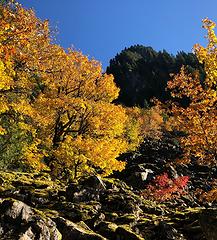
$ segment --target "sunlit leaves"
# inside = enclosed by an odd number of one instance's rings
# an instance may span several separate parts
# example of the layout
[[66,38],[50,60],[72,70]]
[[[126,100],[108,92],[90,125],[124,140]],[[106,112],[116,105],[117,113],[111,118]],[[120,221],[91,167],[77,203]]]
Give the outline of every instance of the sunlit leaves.
[[149,109],[143,109],[136,107],[131,108],[127,108],[126,110],[128,117],[128,119],[126,125],[127,130],[126,133],[126,138],[128,139],[129,145],[131,149],[135,149],[143,140],[146,137],[157,139],[161,137],[162,129],[163,125],[164,127],[163,114],[162,109],[158,106],[157,105]]
[[185,189],[189,180],[189,176],[180,176],[176,178],[173,179],[169,178],[167,173],[163,173],[162,175],[158,175],[151,184],[150,183],[147,187],[141,194],[144,198],[146,198],[160,202],[163,201],[180,198],[180,197],[186,193]]
[[105,175],[111,174],[115,170],[120,171],[124,168],[125,164],[117,159],[120,154],[136,148],[145,136],[159,137],[162,123],[161,111],[156,107],[148,110],[136,109],[128,109],[111,103],[118,97],[119,89],[115,84],[113,76],[103,73],[101,65],[98,61],[89,59],[80,52],[70,49],[66,50],[58,45],[51,43],[50,33],[48,21],[42,21],[35,17],[33,10],[25,10],[19,5],[8,5],[0,5],[0,78],[0,155],[3,162],[11,162],[13,167],[24,165],[26,169],[41,169],[48,166],[54,175],[59,176],[66,170],[75,178],[85,174],[98,173]]
[[111,139],[106,137],[102,139],[93,138],[89,137],[84,137],[80,135],[79,137],[73,138],[69,135],[66,139],[54,152],[55,157],[58,159],[57,162],[60,166],[63,166],[72,170],[75,177],[77,177],[82,174],[87,173],[93,172],[96,167],[100,168],[103,174],[108,175],[114,170],[123,170],[125,164],[116,160],[120,153],[126,151],[127,147],[126,142],[115,139]]
[[[44,42],[48,43],[48,29],[45,23],[36,18],[33,11],[28,11],[22,8],[19,4],[15,4],[8,0],[8,4],[0,5],[0,134],[0,152],[1,162],[3,162],[5,167],[9,166],[14,167],[20,167],[24,162],[28,164],[30,168],[36,166],[30,158],[30,149],[37,148],[35,142],[36,132],[37,126],[32,125],[31,117],[34,115],[35,111],[31,105],[33,95],[38,84],[33,77],[35,73],[29,70],[29,64],[32,60],[34,55],[30,50],[30,46],[35,49],[34,52],[38,52],[39,44],[44,45],[39,39],[44,39]],[[33,151],[34,158],[39,160],[36,149]]]
[[182,68],[181,72],[172,79],[168,84],[168,88],[172,90],[173,96],[179,98],[188,97],[191,103],[185,108],[181,107],[177,104],[173,104],[172,111],[173,114],[176,118],[176,127],[186,134],[182,137],[181,142],[185,152],[183,159],[188,162],[193,155],[200,163],[216,165],[217,145],[217,107],[216,109],[217,98],[216,94],[217,90],[217,86],[216,82],[217,76],[217,47],[217,42],[214,30],[215,24],[206,18],[203,22],[204,23],[204,27],[208,32],[207,39],[208,37],[208,44],[206,48],[197,44],[194,48],[196,54],[199,60],[203,63],[206,74],[206,79],[202,82],[197,73],[193,76],[186,73],[184,68]]

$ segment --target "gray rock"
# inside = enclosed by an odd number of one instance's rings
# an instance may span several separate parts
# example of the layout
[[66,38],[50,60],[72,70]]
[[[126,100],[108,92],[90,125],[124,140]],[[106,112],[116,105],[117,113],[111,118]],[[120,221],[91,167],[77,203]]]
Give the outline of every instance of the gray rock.
[[135,233],[129,228],[126,226],[120,226],[116,229],[115,234],[116,232],[116,239],[119,240],[143,240],[145,239]]
[[105,184],[100,177],[100,176],[93,175],[95,176],[91,176],[83,181],[82,184],[83,187],[86,188],[92,188],[96,190],[104,190],[106,189],[106,185]]
[[26,231],[22,234],[19,236],[19,240],[31,240],[35,238],[35,234],[32,232],[32,228],[30,227],[26,230],[28,231]]
[[56,226],[55,222],[53,222],[50,218],[46,217],[43,213],[39,211],[34,209],[22,202],[14,199],[6,199],[1,202],[0,207],[0,240],[13,239],[17,239],[18,236],[20,240],[30,240],[34,239],[43,240],[61,240],[62,237]]
[[16,220],[19,218],[20,221],[24,222],[28,222],[32,216],[33,214],[33,213],[30,207],[24,203],[20,201],[14,200],[6,200],[4,201],[3,201],[0,207],[1,209],[1,214],[2,214],[6,217],[10,218],[12,220]]
[[163,222],[160,222],[158,226],[155,228],[155,232],[154,239],[159,240],[186,240],[186,238],[173,227],[167,223],[162,221]]
[[84,223],[77,224],[65,219],[61,217],[60,216],[57,220],[56,218],[57,225],[60,230],[63,237],[62,240],[74,240],[72,239],[81,240],[107,240],[104,237],[96,233],[95,233]]

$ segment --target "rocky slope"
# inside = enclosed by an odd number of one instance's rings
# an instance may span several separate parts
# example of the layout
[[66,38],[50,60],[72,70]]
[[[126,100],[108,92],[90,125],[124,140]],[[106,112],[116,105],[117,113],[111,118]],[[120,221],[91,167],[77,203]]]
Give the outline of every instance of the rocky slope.
[[212,240],[217,239],[217,209],[197,205],[189,207],[188,200],[182,199],[183,200],[164,203],[157,203],[143,198],[138,190],[134,190],[121,180],[108,178],[101,179],[98,175],[90,177],[77,183],[64,184],[58,181],[52,181],[48,173],[31,173],[31,174],[15,172],[0,172],[0,239],[38,240],[86,240],[101,240],[105,239],[116,240],[168,240],[172,239],[187,240]]

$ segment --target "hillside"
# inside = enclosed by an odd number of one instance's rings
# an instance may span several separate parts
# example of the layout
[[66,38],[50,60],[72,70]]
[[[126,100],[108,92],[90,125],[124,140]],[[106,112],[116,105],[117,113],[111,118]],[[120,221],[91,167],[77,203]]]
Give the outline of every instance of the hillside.
[[194,46],[194,54],[179,53],[175,56],[169,54],[165,51],[157,52],[150,47],[137,45],[124,50],[113,59],[107,73],[103,72],[101,63],[72,48],[67,50],[56,43],[49,22],[39,19],[32,10],[25,9],[14,0],[0,1],[0,239],[5,240],[104,240],[217,240],[217,169],[216,165],[217,149],[217,72],[216,67],[217,57],[217,38],[214,31],[215,23],[208,19],[203,19],[203,26],[206,30],[208,43],[206,48],[198,44]]
[[[185,194],[175,199],[159,202],[154,201],[142,196],[143,189],[135,189],[129,186],[122,180],[111,178],[102,178],[94,176],[75,182],[64,184],[57,180],[53,182],[48,173],[42,173],[0,172],[1,186],[1,200],[0,204],[1,214],[0,218],[1,224],[1,239],[53,239],[57,240],[86,239],[108,239],[113,240],[150,239],[155,240],[160,239],[165,240],[176,239],[189,240],[216,239],[216,204],[204,200],[200,201],[195,194],[195,188],[205,188],[208,183],[205,184],[207,169],[202,169],[198,168],[195,172],[195,165],[190,168],[173,169],[173,173],[187,172],[192,175]],[[153,169],[159,167],[159,163],[155,162],[150,163],[138,164],[138,167],[143,165],[143,169],[148,166]],[[211,173],[216,177],[216,170]]]

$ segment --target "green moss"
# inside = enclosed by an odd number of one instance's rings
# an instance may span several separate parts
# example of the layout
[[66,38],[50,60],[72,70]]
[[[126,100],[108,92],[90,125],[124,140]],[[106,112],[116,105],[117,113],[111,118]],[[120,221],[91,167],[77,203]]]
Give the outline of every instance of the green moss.
[[59,215],[58,211],[53,210],[49,209],[43,209],[44,215],[45,216],[46,216],[53,219],[54,218],[60,217],[59,216]]
[[58,181],[52,181],[50,176],[47,174],[32,173],[18,172],[6,172],[0,171],[0,177],[2,180],[2,186],[10,185],[10,187],[14,186],[16,187],[27,186],[31,186],[35,188],[42,189],[49,188],[53,188],[57,190],[60,189],[64,188],[63,187]]
[[139,223],[144,223],[153,222],[148,218],[142,217],[144,218],[140,218],[138,222]]
[[101,222],[100,222],[98,226],[98,229],[97,229],[100,234],[108,238],[109,239],[116,239],[116,235],[115,232],[118,227],[118,225],[114,223],[105,221]]
[[49,197],[49,192],[46,190],[42,190],[36,189],[34,192],[34,196],[38,197],[47,198]]
[[127,224],[133,223],[137,221],[137,217],[133,214],[126,214],[120,217],[115,221],[116,223]]
[[108,223],[108,229],[112,231],[113,232],[115,232],[118,226],[114,223]]
[[207,208],[203,207],[196,207],[194,208],[187,208],[186,207],[185,212],[189,212],[187,213],[191,212],[198,213]]
[[106,219],[106,220],[111,221],[115,221],[119,216],[116,212],[104,212]]
[[49,180],[43,180],[39,179],[41,180],[35,180],[32,182],[35,187],[38,188],[44,188],[53,187],[54,184],[55,183]]
[[117,235],[121,235],[120,236],[124,237],[124,239],[129,240],[144,240],[144,238],[143,238],[134,232],[132,230],[129,226],[130,225],[119,225],[117,229],[116,230]]

